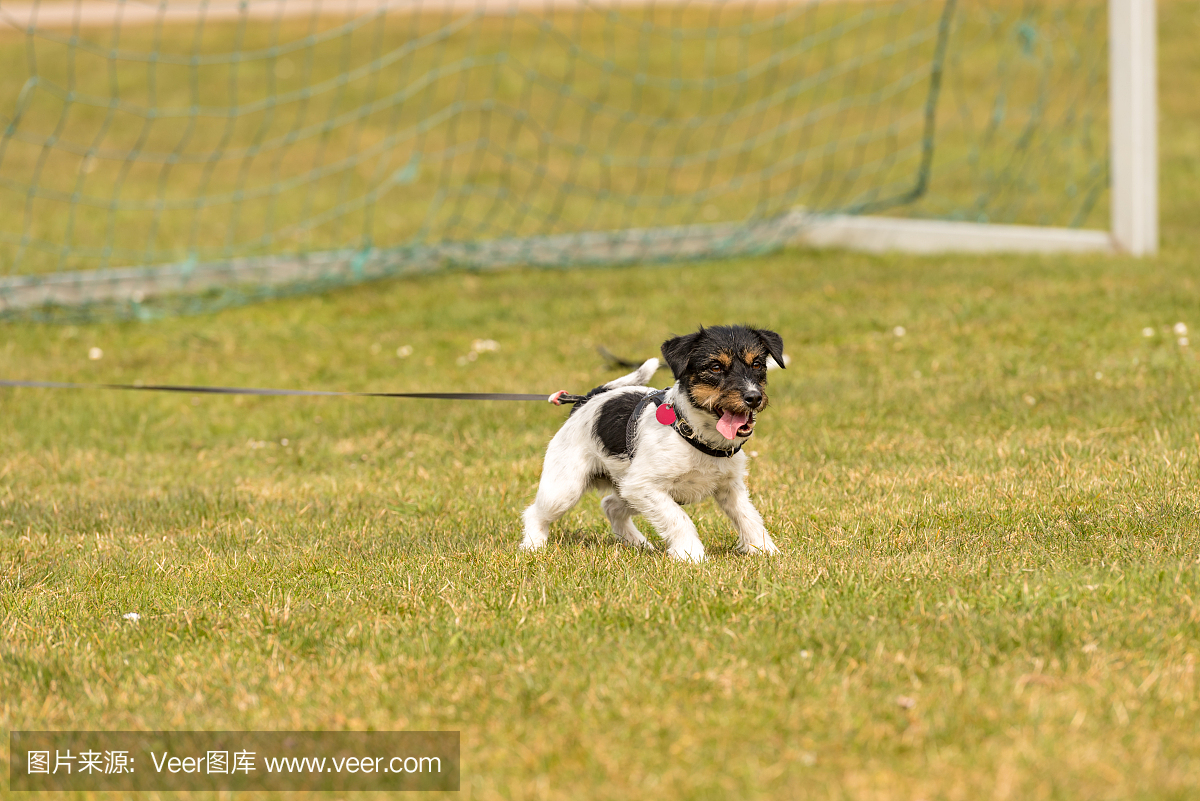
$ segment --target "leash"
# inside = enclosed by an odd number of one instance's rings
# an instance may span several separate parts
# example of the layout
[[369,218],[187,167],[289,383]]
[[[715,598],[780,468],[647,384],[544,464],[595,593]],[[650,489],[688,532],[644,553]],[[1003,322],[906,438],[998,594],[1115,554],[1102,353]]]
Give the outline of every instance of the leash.
[[74,383],[6,380],[0,379],[0,387],[10,388],[65,389],[94,389],[165,392],[193,394],[270,396],[361,397],[456,400],[499,401],[554,401],[543,394],[491,393],[437,393],[358,392],[231,387],[192,386],[188,385],[85,383]]
[[[0,379],[0,388],[72,389],[80,390],[93,389],[166,392],[194,394],[261,396],[352,397],[487,401],[547,401],[554,405],[581,404],[604,389],[598,386],[585,395],[575,395],[562,390],[549,395],[522,393],[440,393],[358,392],[257,388],[146,384],[77,383],[10,380]],[[616,356],[600,346],[597,351],[614,366],[637,366],[637,364]]]
[[[220,395],[314,397],[363,397],[407,399],[490,401],[547,401],[555,405],[571,404],[576,408],[607,389],[603,387],[596,387],[586,395],[572,395],[563,390],[549,395],[518,393],[444,393],[356,392],[336,391],[156,384],[77,383],[15,380],[0,379],[0,388],[19,388],[85,390],[94,389]],[[655,403],[657,423],[671,427],[691,446],[710,456],[729,459],[741,450],[741,445],[728,449],[715,449],[698,440],[692,428],[665,399],[667,389],[645,395],[637,405],[627,424],[626,433],[628,458],[633,459],[638,421],[643,410],[648,403]]]

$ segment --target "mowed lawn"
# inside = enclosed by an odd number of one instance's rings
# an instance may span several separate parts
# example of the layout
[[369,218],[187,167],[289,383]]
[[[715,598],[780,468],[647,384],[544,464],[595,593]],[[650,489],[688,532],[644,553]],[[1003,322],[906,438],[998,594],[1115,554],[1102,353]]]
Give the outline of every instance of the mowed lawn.
[[783,553],[770,559],[736,556],[732,531],[711,503],[692,510],[711,558],[696,567],[614,546],[594,497],[558,524],[544,553],[519,554],[520,514],[535,492],[543,447],[567,413],[546,404],[196,397],[142,393],[0,390],[0,735],[23,729],[445,729],[462,731],[462,798],[1187,799],[1200,787],[1200,420],[1196,404],[1200,373],[1200,135],[1196,126],[1200,5],[1170,3],[1162,55],[1164,254],[1153,260],[1095,257],[907,257],[793,251],[758,259],[657,268],[439,275],[163,322],[61,327],[0,323],[0,377],[44,380],[165,382],[365,390],[582,391],[610,377],[595,346],[633,357],[654,356],[662,339],[704,323],[749,321],[781,332],[792,366],[771,374],[771,404],[752,443],[750,489]]

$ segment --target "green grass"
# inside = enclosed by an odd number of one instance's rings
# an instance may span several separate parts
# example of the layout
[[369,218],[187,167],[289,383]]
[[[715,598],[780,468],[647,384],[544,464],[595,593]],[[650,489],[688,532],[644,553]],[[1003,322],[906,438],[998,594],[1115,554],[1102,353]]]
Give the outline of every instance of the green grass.
[[[557,525],[544,553],[518,554],[519,516],[537,486],[541,451],[565,414],[547,405],[231,398],[4,390],[0,401],[0,734],[22,729],[460,729],[463,798],[1187,799],[1200,783],[1200,529],[1198,412],[1200,143],[1195,126],[1200,4],[1175,2],[1162,5],[1163,255],[1153,260],[1089,257],[924,258],[793,251],[766,258],[663,268],[438,275],[155,324],[72,326],[0,325],[2,377],[405,390],[581,391],[606,378],[593,347],[647,357],[664,337],[704,322],[751,321],[782,332],[792,369],[772,373],[772,404],[754,440],[749,486],[783,553],[770,560],[735,556],[733,533],[710,503],[693,510],[711,559],[692,567],[613,546],[594,497]],[[459,366],[475,338],[495,338],[502,348]],[[1193,342],[1181,347],[1172,327],[1190,325]]]

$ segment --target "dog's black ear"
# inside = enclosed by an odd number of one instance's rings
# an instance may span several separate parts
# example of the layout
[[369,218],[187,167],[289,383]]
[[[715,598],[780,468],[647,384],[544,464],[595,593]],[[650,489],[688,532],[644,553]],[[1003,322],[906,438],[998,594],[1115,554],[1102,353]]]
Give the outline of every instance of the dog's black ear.
[[756,334],[767,348],[768,352],[780,368],[785,368],[783,353],[783,343],[780,335],[772,331],[764,329],[755,329],[754,333]]
[[690,355],[696,344],[705,331],[702,327],[698,332],[672,338],[664,342],[661,347],[661,352],[666,362],[671,369],[676,379],[680,378],[686,371]]

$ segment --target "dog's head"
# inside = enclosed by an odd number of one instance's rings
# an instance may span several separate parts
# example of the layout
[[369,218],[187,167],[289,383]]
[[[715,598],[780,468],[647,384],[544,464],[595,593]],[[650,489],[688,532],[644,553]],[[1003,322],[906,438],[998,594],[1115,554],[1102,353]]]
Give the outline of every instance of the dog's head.
[[780,367],[784,366],[782,338],[772,331],[741,326],[715,326],[690,334],[673,338],[663,343],[661,352],[692,405],[714,416],[716,430],[727,440],[749,436],[753,431],[757,413],[767,407],[767,360],[770,356]]

